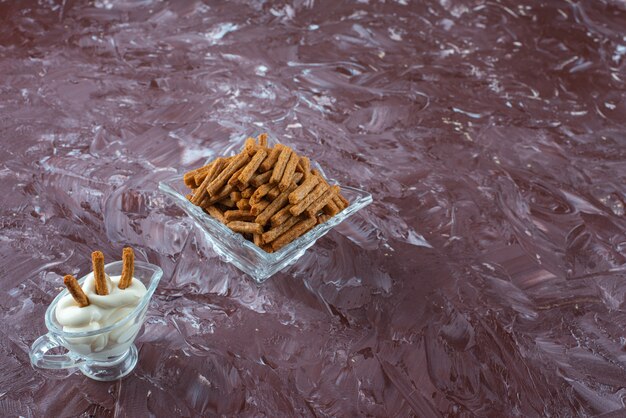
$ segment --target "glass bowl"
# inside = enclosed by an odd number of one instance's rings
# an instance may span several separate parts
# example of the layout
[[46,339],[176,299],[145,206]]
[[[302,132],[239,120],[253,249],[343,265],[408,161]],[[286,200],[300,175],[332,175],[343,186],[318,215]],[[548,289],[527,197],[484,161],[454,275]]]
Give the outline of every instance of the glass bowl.
[[[159,189],[172,199],[174,203],[186,212],[206,236],[213,249],[223,261],[230,263],[249,275],[258,283],[262,283],[270,277],[298,260],[316,241],[327,233],[334,227],[373,201],[371,194],[360,189],[340,185],[342,195],[350,202],[349,206],[326,222],[315,227],[308,232],[274,253],[268,253],[246,239],[241,235],[232,231],[225,225],[207,214],[199,207],[188,201],[185,196],[190,192],[184,183],[182,174],[177,174],[159,183]],[[243,145],[245,137],[239,144],[233,144],[217,155],[234,155],[235,150],[239,151]],[[325,176],[320,166],[316,162],[311,161],[312,168],[316,168]],[[326,178],[329,184],[338,184],[334,180]]]
[[[60,300],[69,293],[67,289],[62,290],[48,307],[45,316],[45,323],[49,333],[38,338],[33,344],[29,353],[31,362],[34,367],[49,369],[78,369],[86,376],[94,380],[111,381],[119,379],[130,373],[137,363],[138,355],[134,342],[144,321],[149,302],[157,287],[163,273],[160,267],[140,261],[135,261],[133,280],[140,280],[148,290],[137,306],[127,313],[126,317],[106,327],[89,331],[64,331],[62,326],[56,319],[56,309]],[[121,275],[123,261],[118,261],[104,265],[105,273],[112,276]],[[50,351],[64,346],[68,351],[64,354],[49,354]],[[94,273],[89,273],[78,281],[81,286],[87,278]]]

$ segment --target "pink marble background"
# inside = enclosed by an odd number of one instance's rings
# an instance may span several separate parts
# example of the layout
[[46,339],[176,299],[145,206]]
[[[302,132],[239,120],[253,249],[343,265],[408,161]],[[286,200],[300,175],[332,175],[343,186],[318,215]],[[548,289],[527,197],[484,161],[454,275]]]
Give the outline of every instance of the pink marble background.
[[[239,416],[532,417],[617,417],[626,415],[626,221],[623,210],[626,193],[626,7],[623,1],[403,0],[252,2],[117,0],[76,1],[0,2],[0,416],[49,417]],[[198,229],[156,189],[159,180],[197,165],[243,135],[263,130],[317,159],[334,179],[372,192],[374,203],[319,241],[295,265],[260,286],[217,258]],[[109,261],[119,258],[124,245],[134,246],[137,258],[161,265],[166,273],[150,307],[136,370],[123,381],[99,384],[76,373],[63,379],[30,368],[28,347],[45,329],[42,314],[60,287],[63,274],[86,274],[92,249],[101,249]]]

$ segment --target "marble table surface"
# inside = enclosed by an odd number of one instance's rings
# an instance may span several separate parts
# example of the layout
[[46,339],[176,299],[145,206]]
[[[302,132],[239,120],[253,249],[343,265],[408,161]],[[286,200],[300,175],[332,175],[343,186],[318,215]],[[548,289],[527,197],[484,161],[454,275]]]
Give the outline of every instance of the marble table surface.
[[[43,0],[0,3],[0,416],[53,417],[235,416],[520,417],[625,416],[626,392],[626,2],[617,0],[453,0],[263,1]],[[315,158],[338,182],[370,191],[375,202],[330,232],[293,265],[260,285],[218,257],[194,223],[157,189],[159,181],[201,164],[221,149],[253,132],[264,132]],[[165,273],[150,306],[143,334],[138,340],[139,362],[133,374],[118,382],[100,383],[76,374],[35,371],[29,364],[28,348],[45,330],[43,313],[61,287],[63,274],[87,274],[91,250],[101,249],[108,260],[117,259],[127,244],[135,248],[137,259],[161,265]]]

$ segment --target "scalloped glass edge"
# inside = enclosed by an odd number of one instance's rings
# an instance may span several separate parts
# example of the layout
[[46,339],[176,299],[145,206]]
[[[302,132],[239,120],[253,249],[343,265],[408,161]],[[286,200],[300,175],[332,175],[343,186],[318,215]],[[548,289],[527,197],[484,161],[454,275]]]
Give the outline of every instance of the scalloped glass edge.
[[[185,198],[186,191],[179,190],[187,190],[184,184],[182,175],[176,174],[172,178],[159,182],[158,188],[189,216],[204,233],[213,249],[223,261],[230,263],[252,277],[257,283],[261,283],[288,266],[293,264],[319,239],[340,223],[371,203],[373,199],[371,194],[360,189],[340,185],[342,194],[351,203],[348,207],[323,224],[318,225],[305,234],[274,253],[268,253],[246,239],[241,235],[232,231],[223,224],[207,214],[199,207],[194,205]],[[329,179],[329,183],[337,183]]]

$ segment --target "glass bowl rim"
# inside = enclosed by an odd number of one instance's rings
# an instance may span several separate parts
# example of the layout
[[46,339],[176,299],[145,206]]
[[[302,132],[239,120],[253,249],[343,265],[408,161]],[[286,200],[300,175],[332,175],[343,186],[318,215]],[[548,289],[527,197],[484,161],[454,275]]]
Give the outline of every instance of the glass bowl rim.
[[[325,228],[332,229],[341,222],[329,224],[333,219],[342,218],[341,221],[346,219],[369,204],[373,202],[372,195],[368,192],[354,187],[338,185],[343,189],[353,192],[358,196],[358,199],[365,199],[362,205],[351,211],[349,210],[350,206],[324,223],[317,225],[298,238],[276,251],[271,253],[267,252],[256,245],[251,241],[245,239],[242,235],[231,230],[223,223],[206,213],[199,207],[187,201],[185,197],[170,184],[178,179],[182,185],[183,179],[182,175],[178,174],[159,183],[159,189],[163,191],[167,194],[175,194],[179,200],[184,201],[186,207],[177,206],[185,211],[190,210],[198,212],[195,216],[201,216],[204,222],[208,222],[230,238],[238,242],[242,245],[251,250],[265,262],[272,263],[279,261],[283,255],[292,249],[307,241],[314,232]],[[195,225],[199,223],[194,216],[190,216]],[[201,225],[200,226],[205,232],[214,235]],[[328,179],[329,184],[337,184],[334,180]],[[312,242],[315,243],[320,237],[319,237]],[[344,211],[349,211],[345,213],[341,216]]]
[[[93,336],[111,331],[125,324],[133,318],[147,306],[163,275],[163,271],[159,266],[149,263],[141,261],[135,261],[135,270],[140,269],[149,271],[152,273],[146,293],[139,304],[125,318],[110,325],[96,330],[72,332],[65,331],[58,326],[58,322],[53,318],[58,302],[66,295],[70,292],[65,288],[57,295],[47,308],[45,316],[45,323],[48,331],[65,338],[76,338]],[[109,269],[122,265],[124,261],[116,261],[104,265],[105,272]],[[79,279],[77,283],[81,284],[94,272],[89,272]]]

